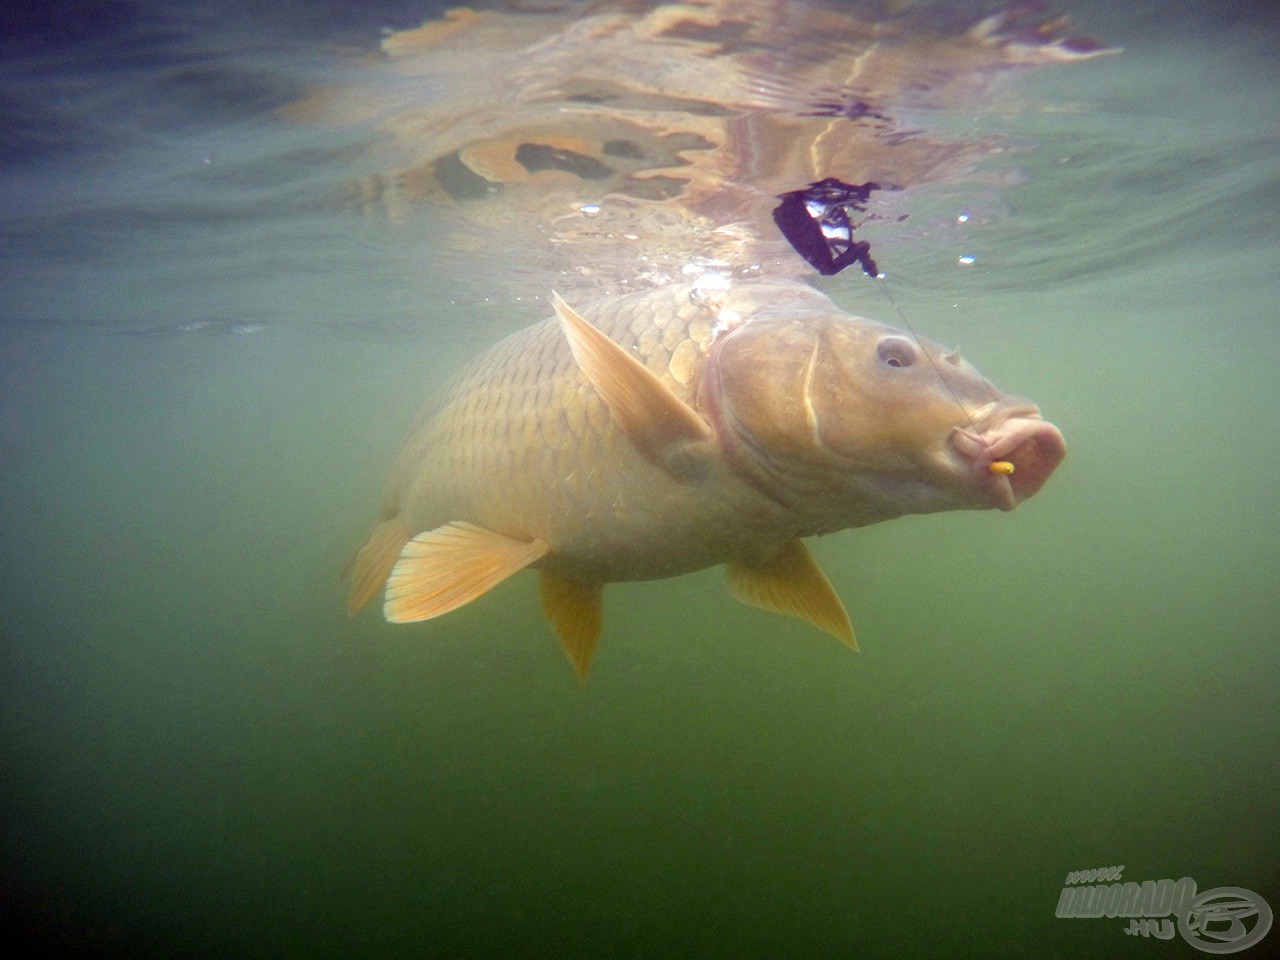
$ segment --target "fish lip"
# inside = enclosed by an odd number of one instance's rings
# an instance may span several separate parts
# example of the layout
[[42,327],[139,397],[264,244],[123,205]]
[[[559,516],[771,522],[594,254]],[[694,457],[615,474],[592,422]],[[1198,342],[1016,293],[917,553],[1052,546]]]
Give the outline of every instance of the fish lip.
[[[956,426],[948,439],[951,450],[963,459],[971,481],[987,504],[1008,512],[1039,490],[1061,462],[1066,452],[1065,440],[1057,427],[1043,420],[1037,407],[1022,401],[1006,404],[992,404],[978,411],[971,430]],[[996,460],[1013,463],[1012,475],[992,474],[990,467]]]

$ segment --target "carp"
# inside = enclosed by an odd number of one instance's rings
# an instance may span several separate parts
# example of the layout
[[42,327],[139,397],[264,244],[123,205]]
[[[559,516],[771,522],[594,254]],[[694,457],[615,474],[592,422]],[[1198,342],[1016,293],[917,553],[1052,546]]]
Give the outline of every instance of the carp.
[[354,560],[348,612],[356,613],[385,585],[384,615],[393,623],[432,619],[470,602],[522,568],[538,568],[543,609],[579,678],[585,681],[601,634],[603,586],[611,582],[659,579],[724,564],[732,594],[748,604],[801,618],[857,649],[848,613],[802,539],[912,514],[958,509],[1010,509],[1039,490],[1066,453],[1062,434],[1026,401],[1004,395],[955,352],[874,321],[844,313],[823,294],[803,283],[784,280],[733,283],[713,291],[684,283],[599,301],[578,311],[555,296],[555,316],[507,337],[462,369],[413,426],[391,474],[376,528]]

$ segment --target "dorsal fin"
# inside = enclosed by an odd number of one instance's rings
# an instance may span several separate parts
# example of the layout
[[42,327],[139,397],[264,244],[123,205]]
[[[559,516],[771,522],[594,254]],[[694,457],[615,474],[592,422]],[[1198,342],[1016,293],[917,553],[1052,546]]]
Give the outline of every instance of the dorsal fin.
[[711,439],[712,433],[706,422],[639,360],[576,312],[558,294],[553,293],[553,304],[578,366],[605,402],[618,425],[642,454],[652,462],[678,475],[672,464],[677,453],[692,444]]
[[393,622],[411,622],[435,618],[474,600],[514,573],[545,556],[549,548],[544,540],[520,541],[463,521],[456,521],[417,535],[406,543],[388,578],[384,612],[386,619]]

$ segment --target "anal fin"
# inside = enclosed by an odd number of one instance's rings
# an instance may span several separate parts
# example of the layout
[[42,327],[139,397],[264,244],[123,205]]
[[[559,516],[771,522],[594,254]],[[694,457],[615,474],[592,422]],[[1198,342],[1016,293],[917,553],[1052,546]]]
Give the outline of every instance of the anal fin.
[[560,640],[565,654],[581,683],[585,683],[597,648],[602,626],[602,584],[586,584],[566,579],[543,569],[540,578],[540,592],[544,613]]
[[801,540],[797,539],[786,543],[775,556],[764,564],[751,566],[738,562],[729,562],[726,567],[730,590],[735,598],[748,605],[796,617],[834,636],[856,651],[858,647],[846,609],[831,584]]
[[463,521],[456,521],[417,535],[405,544],[388,577],[384,614],[390,622],[414,622],[441,616],[477,598],[513,574],[546,555],[549,548],[544,540],[520,541]]
[[410,538],[410,531],[400,518],[396,516],[377,525],[364,545],[359,549],[343,573],[343,580],[350,573],[352,580],[347,602],[347,615],[354,617],[384,585],[402,550]]

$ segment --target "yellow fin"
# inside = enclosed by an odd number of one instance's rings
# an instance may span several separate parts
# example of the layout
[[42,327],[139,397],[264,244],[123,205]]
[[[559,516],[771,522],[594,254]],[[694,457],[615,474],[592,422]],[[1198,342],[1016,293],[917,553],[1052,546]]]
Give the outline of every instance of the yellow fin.
[[417,535],[406,543],[388,578],[384,612],[386,619],[393,622],[412,622],[438,617],[477,598],[514,573],[543,557],[549,550],[544,540],[520,541],[466,522],[456,521]]
[[540,592],[544,613],[561,641],[565,654],[581,683],[585,683],[598,645],[602,621],[602,584],[586,584],[566,579],[543,569],[540,579]]
[[711,432],[705,421],[640,361],[571,308],[558,294],[553,293],[553,304],[578,366],[603,399],[619,426],[642,454],[656,464],[674,472],[671,457],[680,447],[710,438]]
[[402,520],[397,516],[378,524],[343,572],[343,580],[349,573],[353,576],[347,602],[347,615],[354,617],[384,585],[404,546],[410,540],[410,532]]
[[729,562],[726,569],[732,595],[744,603],[764,609],[797,617],[831,634],[857,652],[858,647],[846,609],[827,578],[802,542],[797,539],[786,543],[775,557],[763,565],[750,566],[737,562]]

